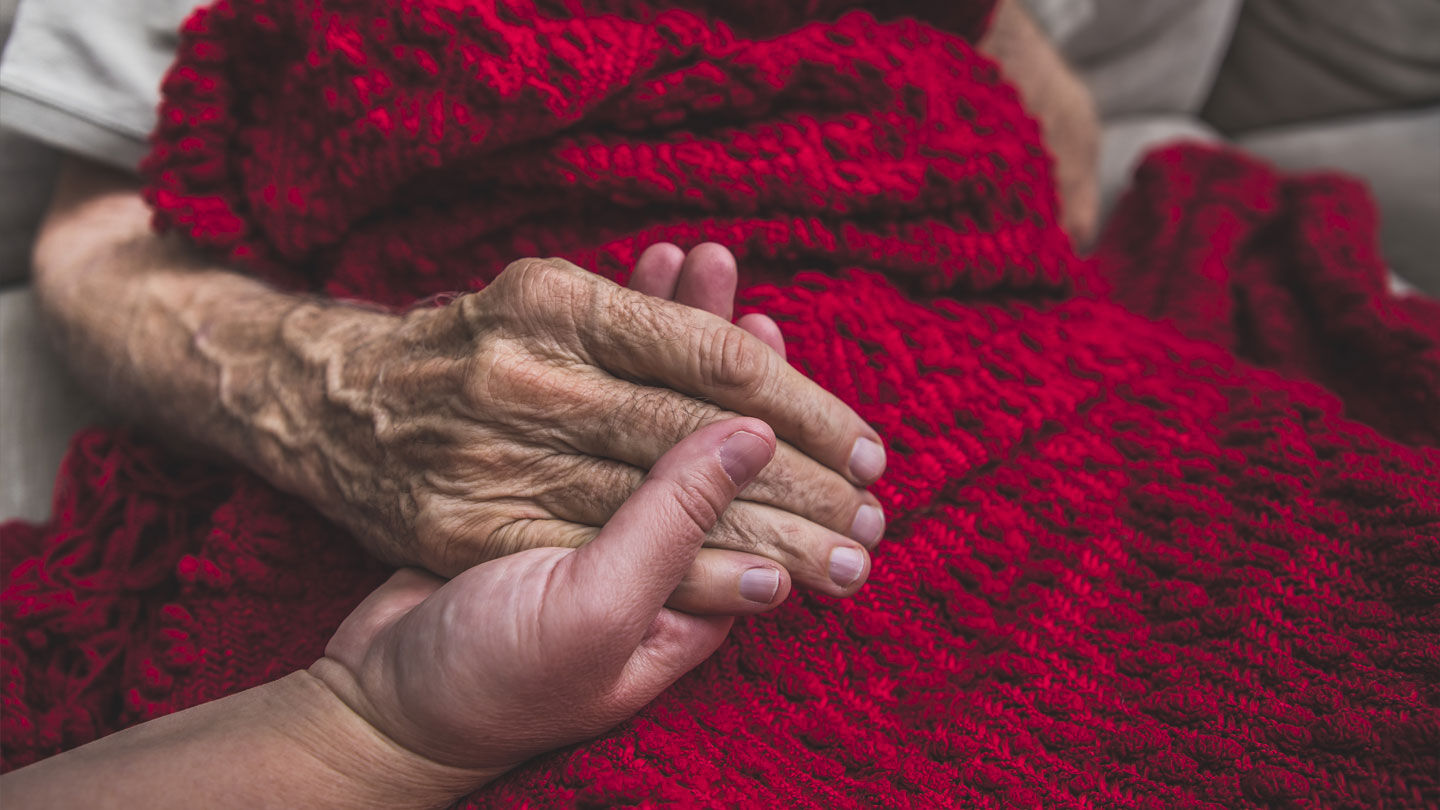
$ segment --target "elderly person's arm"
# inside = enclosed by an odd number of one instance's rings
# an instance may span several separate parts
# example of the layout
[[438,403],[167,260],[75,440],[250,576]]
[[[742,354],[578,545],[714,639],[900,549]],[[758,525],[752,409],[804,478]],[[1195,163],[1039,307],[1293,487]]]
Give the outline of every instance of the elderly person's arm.
[[1094,237],[1099,223],[1098,159],[1100,130],[1098,116],[1091,94],[1017,0],[999,0],[990,27],[977,44],[977,49],[994,59],[1019,92],[1026,107],[1040,124],[1043,138],[1055,161],[1055,179],[1061,207],[1061,224],[1076,244],[1083,247]]
[[[397,314],[282,292],[214,265],[178,243],[155,235],[133,179],[83,164],[65,175],[35,251],[36,287],[46,316],[75,372],[113,409],[179,444],[207,449],[241,461],[279,487],[305,498],[390,563],[416,565],[447,576],[506,553],[542,546],[575,547],[589,541],[665,450],[698,427],[738,413],[766,420],[784,440],[775,462],[725,515],[675,603],[699,611],[763,610],[784,598],[790,578],[837,597],[855,593],[869,570],[866,548],[877,542],[884,525],[874,497],[863,490],[885,467],[878,436],[852,410],[792,369],[770,344],[727,320],[734,284],[733,259],[724,250],[647,250],[635,275],[663,295],[667,281],[724,316],[623,288],[558,260],[519,262],[485,290],[442,306]],[[729,262],[728,275],[687,266]],[[728,279],[728,290],[706,288],[715,278]]]
[[341,626],[314,667],[265,685],[137,726],[7,775],[0,782],[5,807],[270,807],[400,808],[444,806],[536,754],[594,737],[626,719],[713,652],[727,634],[733,618],[689,616],[663,607],[721,513],[776,452],[770,428],[755,420],[737,419],[700,429],[661,458],[646,481],[585,548],[529,550],[470,569],[447,584],[418,570],[401,570],[366,600]]

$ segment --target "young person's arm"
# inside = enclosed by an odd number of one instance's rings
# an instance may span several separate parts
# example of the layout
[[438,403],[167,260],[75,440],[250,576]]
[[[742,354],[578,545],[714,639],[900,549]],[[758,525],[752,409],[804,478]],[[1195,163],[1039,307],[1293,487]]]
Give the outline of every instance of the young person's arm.
[[298,672],[264,685],[133,727],[0,777],[0,799],[7,808],[99,808],[236,807],[393,808],[442,806],[483,781],[482,775],[440,766],[402,749],[354,714],[324,683],[308,672]]
[[138,726],[0,777],[0,798],[6,808],[131,808],[206,807],[424,808],[446,805],[535,755],[597,736],[628,718],[711,654],[728,634],[733,617],[687,615],[663,607],[733,498],[772,460],[776,447],[773,432],[757,419],[732,419],[703,428],[671,449],[593,541],[580,549],[531,549],[472,568],[449,582],[413,569],[401,570],[363,602],[336,632],[320,661],[306,671]]

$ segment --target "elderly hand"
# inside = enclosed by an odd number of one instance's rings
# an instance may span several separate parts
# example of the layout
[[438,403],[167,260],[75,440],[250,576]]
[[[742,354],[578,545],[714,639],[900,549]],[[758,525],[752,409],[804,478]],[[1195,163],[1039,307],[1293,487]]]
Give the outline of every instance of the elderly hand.
[[665,450],[698,427],[737,413],[767,421],[783,439],[774,462],[724,517],[670,603],[695,612],[735,613],[768,609],[786,596],[792,580],[839,597],[856,592],[869,572],[868,554],[885,528],[876,500],[861,488],[880,476],[886,460],[877,435],[851,409],[785,364],[776,326],[757,314],[729,324],[735,272],[733,256],[717,245],[703,245],[686,256],[672,245],[657,246],[640,258],[631,291],[558,260],[519,261],[482,292],[402,316],[280,292],[213,264],[203,255],[149,232],[150,213],[132,179],[91,165],[68,165],[35,250],[35,286],[48,322],[72,370],[116,412],[179,446],[235,459],[348,528],[376,555],[397,565],[419,565],[444,576],[527,547],[579,547],[609,518]]
[[427,573],[402,569],[347,617],[311,671],[367,723],[404,750],[440,766],[474,774],[471,787],[537,754],[596,736],[632,715],[720,646],[734,620],[730,617],[694,616],[662,607],[695,558],[703,540],[736,495],[773,456],[776,441],[764,422],[733,418],[698,430],[660,458],[645,481],[588,544],[576,550],[538,547],[473,567],[446,583]]
[[769,319],[750,315],[739,327],[729,322],[735,272],[733,258],[720,246],[704,245],[686,255],[666,244],[645,252],[635,271],[636,290],[625,289],[561,260],[526,259],[512,264],[486,289],[445,306],[399,316],[320,306],[287,318],[288,342],[327,381],[321,417],[305,420],[306,469],[318,471],[303,493],[386,560],[452,576],[479,562],[537,547],[579,547],[594,537],[665,450],[699,427],[739,414],[765,420],[782,439],[774,461],[725,514],[670,603],[702,614],[764,611],[785,597],[791,580],[837,597],[855,593],[869,572],[868,554],[885,526],[876,499],[862,488],[882,474],[885,459],[877,434],[849,408],[785,363],[778,331]]

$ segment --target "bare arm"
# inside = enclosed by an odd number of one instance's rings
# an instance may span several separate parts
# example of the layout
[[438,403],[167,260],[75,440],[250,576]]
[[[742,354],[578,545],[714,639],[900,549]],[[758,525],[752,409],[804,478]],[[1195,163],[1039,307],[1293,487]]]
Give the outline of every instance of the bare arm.
[[73,373],[115,413],[176,445],[240,461],[292,491],[305,492],[317,485],[319,472],[287,436],[286,415],[316,410],[319,388],[306,358],[323,349],[300,344],[351,322],[383,323],[386,316],[281,292],[203,260],[175,240],[158,238],[149,228],[150,215],[133,178],[99,166],[74,162],[65,167],[34,252],[35,285],[45,320]]
[[6,775],[0,782],[0,796],[7,807],[28,808],[93,807],[97,808],[262,807],[368,808],[441,806],[483,782],[483,777],[432,763],[397,746],[357,716],[321,681],[308,672],[298,672],[264,685],[136,726]]
[[1099,204],[1097,172],[1100,122],[1090,92],[1068,66],[1017,0],[999,0],[990,28],[978,44],[978,49],[995,60],[1019,92],[1026,107],[1041,125],[1042,135],[1055,160],[1055,178],[1061,204],[1062,225],[1078,246],[1085,246],[1094,236],[1098,226]]
[[775,439],[767,426],[753,419],[736,419],[702,428],[673,447],[592,543],[579,550],[549,548],[528,550],[471,568],[448,583],[413,569],[402,569],[366,599],[337,630],[322,658],[311,667],[268,684],[132,728],[0,777],[0,797],[7,808],[352,807],[418,808],[443,806],[537,754],[594,737],[629,717],[714,651],[730,630],[732,617],[686,615],[663,607],[727,504],[775,455]]
[[[674,302],[626,289],[558,260],[518,261],[488,288],[445,307],[395,314],[277,291],[199,258],[177,241],[156,237],[133,179],[79,164],[67,170],[35,251],[36,284],[44,310],[73,369],[111,408],[165,437],[240,461],[279,487],[305,498],[386,560],[452,575],[482,560],[537,546],[578,546],[592,538],[664,450],[698,427],[740,413],[766,420],[784,438],[775,465],[727,513],[676,596],[677,604],[702,612],[758,612],[784,600],[791,580],[839,597],[855,593],[869,572],[868,553],[884,527],[875,498],[863,489],[885,466],[877,435],[853,411],[791,368],[766,340],[728,322],[734,260],[722,248],[647,252],[636,278],[668,278],[681,293]],[[682,304],[686,280],[727,259],[730,285],[720,316]],[[753,570],[770,586],[764,593],[739,586]]]

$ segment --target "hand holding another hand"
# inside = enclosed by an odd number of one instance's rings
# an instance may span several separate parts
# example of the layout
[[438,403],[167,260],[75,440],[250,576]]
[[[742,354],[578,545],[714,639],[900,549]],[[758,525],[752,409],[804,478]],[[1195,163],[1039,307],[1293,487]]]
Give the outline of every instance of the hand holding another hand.
[[448,582],[414,569],[401,570],[357,608],[335,633],[323,658],[309,670],[374,729],[466,791],[534,755],[599,735],[636,712],[719,647],[734,620],[727,616],[694,616],[663,607],[665,602],[690,567],[705,538],[735,496],[772,458],[776,441],[766,425],[754,419],[732,419],[700,429],[663,456],[640,487],[588,544],[578,549],[540,548],[523,551],[471,568]]
[[696,616],[664,607],[719,517],[775,453],[775,438],[764,422],[733,418],[700,429],[661,457],[638,490],[584,548],[532,548],[469,569],[448,582],[416,569],[403,569],[369,596],[338,628],[320,660],[306,670],[124,730],[5,775],[0,784],[6,807],[252,807],[256,806],[420,808],[446,806],[532,756],[599,735],[634,714],[720,646],[734,620],[728,616]]
[[523,260],[510,266],[490,286],[441,308],[416,311],[402,317],[356,311],[354,321],[325,321],[297,330],[317,375],[325,378],[324,417],[313,421],[305,468],[318,471],[300,490],[386,560],[452,576],[481,561],[537,547],[580,547],[596,535],[666,450],[696,429],[739,414],[763,420],[782,438],[772,463],[722,517],[669,603],[692,612],[732,614],[767,610],[785,597],[791,581],[839,597],[855,593],[869,572],[868,548],[877,543],[885,526],[876,499],[863,489],[883,472],[884,454],[875,432],[845,405],[785,363],[778,328],[767,318],[754,315],[729,323],[735,284],[734,257],[717,245],[702,245],[686,255],[672,245],[658,245],[641,256],[629,290],[560,260]]

